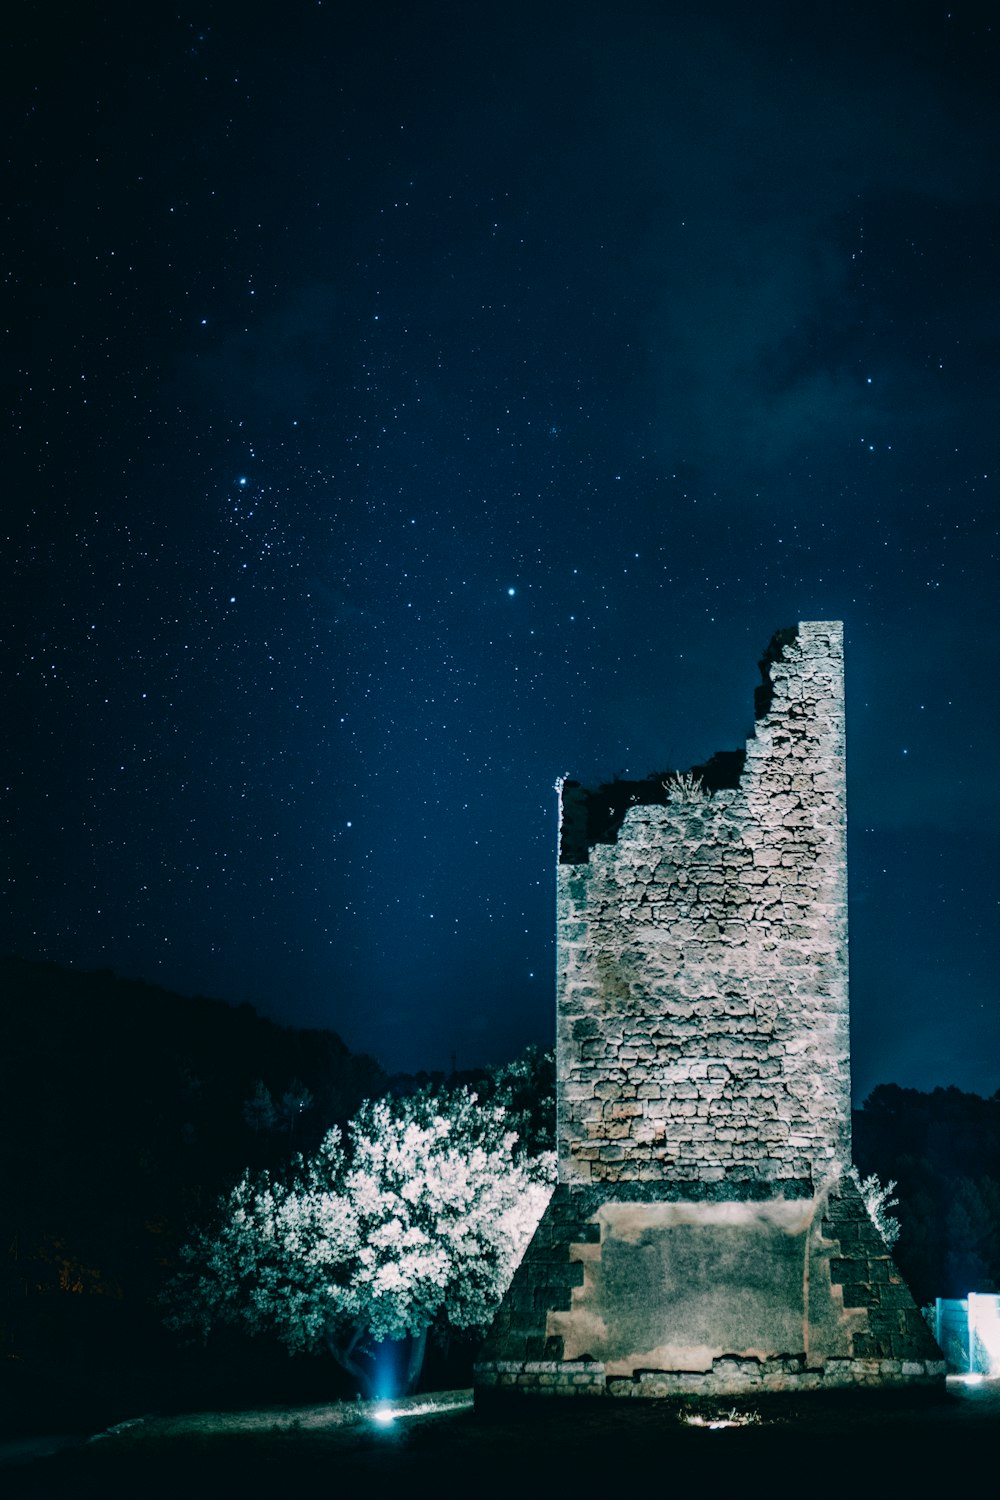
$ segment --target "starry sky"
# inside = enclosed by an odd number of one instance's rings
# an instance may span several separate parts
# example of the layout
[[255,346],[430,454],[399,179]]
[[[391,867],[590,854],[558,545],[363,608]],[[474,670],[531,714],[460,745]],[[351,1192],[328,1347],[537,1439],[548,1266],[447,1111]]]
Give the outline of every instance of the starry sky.
[[846,622],[854,1081],[859,1101],[877,1082],[999,1088],[997,703],[1000,20],[992,3],[515,0],[115,4],[34,2],[5,37],[4,385],[10,421],[0,482],[4,885],[0,949],[253,1004],[275,1020],[331,1028],[391,1069],[470,1067],[552,1039],[556,777],[596,781],[693,764],[746,739],[759,658],[774,629],[806,618]]

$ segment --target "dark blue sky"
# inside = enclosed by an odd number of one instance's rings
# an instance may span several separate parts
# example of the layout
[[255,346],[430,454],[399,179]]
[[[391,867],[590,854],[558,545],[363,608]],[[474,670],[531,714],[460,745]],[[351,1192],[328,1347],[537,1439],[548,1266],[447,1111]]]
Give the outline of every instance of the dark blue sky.
[[1000,1020],[993,960],[998,937],[998,213],[1000,30],[987,4],[433,4],[27,6],[7,47],[6,386],[12,418],[3,485],[4,896],[0,948],[242,1001],[294,1024],[328,1025],[393,1068],[496,1060],[553,1035],[554,780],[684,766],[741,743],[750,728],[757,659],[775,628],[808,617],[846,621],[855,1087],[860,1098],[877,1082],[1000,1087]]

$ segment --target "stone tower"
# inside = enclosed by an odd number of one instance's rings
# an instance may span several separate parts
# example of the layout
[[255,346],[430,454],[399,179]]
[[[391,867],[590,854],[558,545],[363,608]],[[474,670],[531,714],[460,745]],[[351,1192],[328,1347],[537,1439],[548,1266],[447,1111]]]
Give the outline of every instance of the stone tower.
[[807,622],[774,635],[761,665],[756,728],[744,751],[722,752],[684,777],[662,775],[590,789],[562,782],[557,917],[557,1047],[558,1187],[493,1324],[475,1373],[479,1391],[656,1396],[934,1382],[944,1378],[939,1354],[851,1179],[844,714],[842,628],[838,622]]

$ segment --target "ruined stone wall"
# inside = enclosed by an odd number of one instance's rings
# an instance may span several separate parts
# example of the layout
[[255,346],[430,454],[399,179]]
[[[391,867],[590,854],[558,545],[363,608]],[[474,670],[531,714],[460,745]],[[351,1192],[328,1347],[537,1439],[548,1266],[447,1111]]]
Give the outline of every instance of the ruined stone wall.
[[[558,875],[557,1022],[560,1180],[566,1183],[640,1182],[715,1185],[717,1196],[804,1195],[850,1159],[843,667],[840,623],[810,622],[776,636],[764,661],[756,731],[749,741],[738,785],[688,801],[674,791],[664,805],[645,805],[636,794],[610,842],[564,843]],[[564,797],[563,827],[581,812]]]
[[691,797],[659,776],[587,790],[570,781],[562,785],[558,920],[557,1087],[560,1181],[504,1299],[475,1368],[477,1399],[503,1400],[513,1396],[721,1396],[858,1387],[941,1386],[944,1363],[850,1176],[845,811],[842,643],[840,624],[809,622],[775,636],[764,660],[756,732],[743,752],[724,752],[701,768],[710,797]]

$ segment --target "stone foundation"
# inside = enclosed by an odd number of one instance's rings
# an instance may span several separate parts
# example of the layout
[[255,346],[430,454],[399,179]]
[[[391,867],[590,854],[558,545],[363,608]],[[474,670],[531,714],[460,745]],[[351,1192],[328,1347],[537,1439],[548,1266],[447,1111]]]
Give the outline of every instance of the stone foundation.
[[855,1359],[826,1361],[819,1369],[807,1368],[802,1357],[773,1356],[764,1361],[722,1358],[707,1372],[639,1371],[631,1378],[608,1377],[600,1362],[498,1362],[476,1369],[476,1392],[499,1396],[600,1396],[666,1399],[679,1397],[734,1398],[757,1395],[872,1388],[939,1388],[946,1372],[944,1362],[937,1359],[903,1361]]
[[637,1202],[633,1190],[579,1189],[560,1184],[512,1283],[475,1369],[476,1389],[503,1394],[596,1394],[616,1396],[732,1395],[858,1387],[940,1385],[945,1363],[868,1213],[852,1178],[846,1176],[832,1193],[776,1199],[699,1200],[647,1195]]

